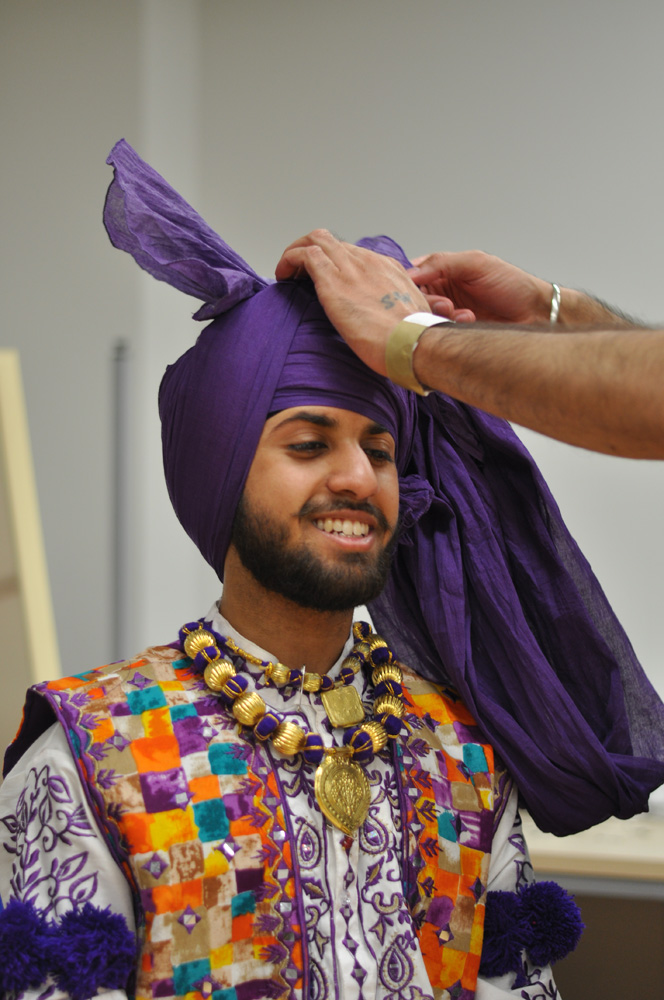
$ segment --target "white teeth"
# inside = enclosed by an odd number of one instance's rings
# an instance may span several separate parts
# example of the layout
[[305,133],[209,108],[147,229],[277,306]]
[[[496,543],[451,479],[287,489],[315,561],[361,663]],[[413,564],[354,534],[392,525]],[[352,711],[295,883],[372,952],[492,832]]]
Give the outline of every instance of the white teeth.
[[339,519],[326,518],[315,521],[317,528],[327,533],[336,533],[348,537],[362,537],[368,535],[369,531],[369,525],[363,522],[355,521],[348,519],[343,520]]

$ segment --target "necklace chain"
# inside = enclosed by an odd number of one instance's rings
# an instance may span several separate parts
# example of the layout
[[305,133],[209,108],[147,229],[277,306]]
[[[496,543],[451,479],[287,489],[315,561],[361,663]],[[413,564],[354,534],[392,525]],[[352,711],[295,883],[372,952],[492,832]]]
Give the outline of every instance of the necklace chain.
[[[370,802],[369,783],[362,769],[401,731],[404,714],[402,672],[386,640],[372,631],[367,622],[356,622],[353,626],[354,646],[343,662],[338,681],[334,682],[327,675],[307,674],[305,670],[291,669],[277,661],[265,661],[241,649],[232,639],[220,635],[201,620],[184,625],[179,634],[182,650],[202,672],[207,686],[217,694],[241,726],[251,728],[257,740],[264,742],[269,740],[277,751],[287,757],[300,753],[308,764],[318,765],[314,791],[322,810],[331,822],[349,835],[366,819]],[[267,682],[280,686],[301,684],[304,690],[320,694],[333,726],[346,726],[342,747],[325,748],[320,735],[286,719],[284,715],[270,708],[255,690],[249,690],[249,677],[237,671],[230,654],[263,668]],[[354,725],[364,717],[364,711],[356,689],[350,687],[356,674],[364,666],[370,670],[374,687],[373,719]],[[352,691],[351,708],[345,706]],[[358,704],[360,715],[353,714]]]

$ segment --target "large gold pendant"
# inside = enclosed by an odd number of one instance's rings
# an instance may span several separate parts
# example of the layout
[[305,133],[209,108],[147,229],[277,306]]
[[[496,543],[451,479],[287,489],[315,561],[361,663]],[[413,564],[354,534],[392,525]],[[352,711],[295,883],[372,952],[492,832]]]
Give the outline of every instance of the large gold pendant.
[[331,723],[334,728],[345,728],[360,723],[365,717],[365,712],[358,692],[354,686],[342,686],[323,693],[321,696],[322,704]]
[[368,814],[370,802],[370,788],[368,779],[360,766],[349,759],[343,751],[341,753],[327,754],[317,769],[315,776],[315,795],[321,810],[331,823],[346,834],[351,835],[363,824]]

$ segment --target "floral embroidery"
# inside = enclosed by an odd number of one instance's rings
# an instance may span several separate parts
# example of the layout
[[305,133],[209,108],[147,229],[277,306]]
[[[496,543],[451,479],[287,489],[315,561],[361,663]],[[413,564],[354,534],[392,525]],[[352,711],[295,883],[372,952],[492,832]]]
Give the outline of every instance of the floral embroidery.
[[97,890],[98,876],[96,872],[85,872],[88,851],[80,851],[61,860],[53,854],[59,845],[72,846],[74,838],[95,836],[81,803],[76,804],[68,784],[63,777],[52,773],[47,763],[40,769],[32,768],[27,775],[25,786],[18,799],[15,813],[0,817],[0,821],[8,831],[9,837],[3,845],[6,851],[15,856],[10,883],[13,896],[27,903],[38,904],[43,914],[58,913],[63,903],[69,908],[82,905],[92,899]]

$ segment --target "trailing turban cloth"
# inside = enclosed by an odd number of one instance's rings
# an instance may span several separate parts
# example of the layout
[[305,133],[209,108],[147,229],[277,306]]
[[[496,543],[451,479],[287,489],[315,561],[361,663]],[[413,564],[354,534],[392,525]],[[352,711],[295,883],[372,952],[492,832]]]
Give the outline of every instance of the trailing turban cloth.
[[[165,372],[159,399],[166,480],[180,522],[221,577],[234,513],[266,419],[271,411],[309,402],[352,409],[387,426],[396,440],[401,485],[402,529],[386,590],[370,607],[376,626],[423,677],[452,683],[515,778],[527,806],[540,827],[562,835],[586,828],[614,814],[624,819],[647,808],[648,794],[664,780],[664,707],[649,682],[585,559],[566,530],[559,511],[533,461],[507,423],[437,393],[417,398],[364,367],[329,325],[308,282],[271,283],[259,277],[123,140],[109,154],[115,173],[106,201],[105,223],[111,239],[154,276],[205,301],[195,318],[213,320],[192,348]],[[384,236],[361,242],[409,266],[401,248]],[[198,486],[191,490],[193,468]]]

